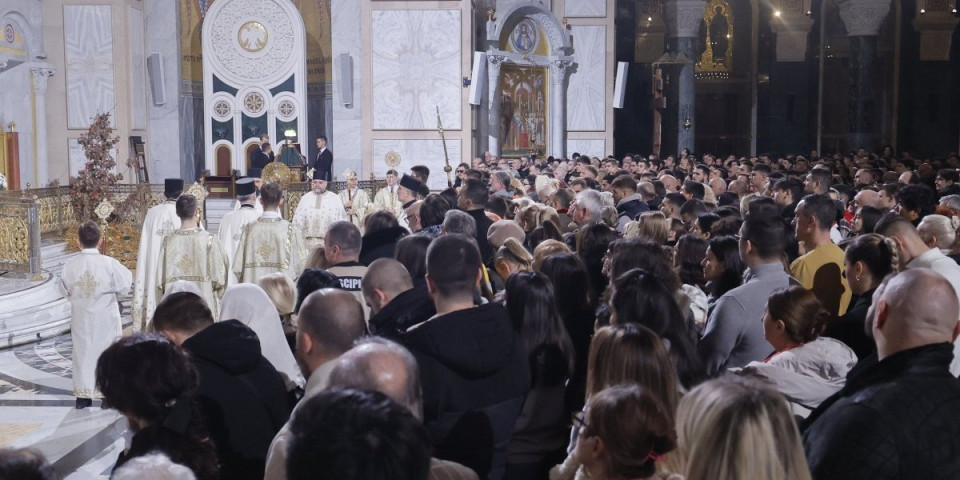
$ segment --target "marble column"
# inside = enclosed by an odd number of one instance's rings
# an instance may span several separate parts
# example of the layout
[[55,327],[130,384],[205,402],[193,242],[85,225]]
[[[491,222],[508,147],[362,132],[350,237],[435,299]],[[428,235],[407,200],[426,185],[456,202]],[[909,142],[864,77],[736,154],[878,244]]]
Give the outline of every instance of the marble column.
[[876,79],[876,62],[878,35],[883,22],[891,8],[891,0],[840,0],[838,4],[841,18],[845,24],[850,42],[851,57],[850,61],[851,69],[848,108],[848,121],[847,150],[865,148],[869,151],[875,150],[879,143],[876,119],[878,115],[876,92],[874,86]]
[[36,150],[37,167],[34,173],[35,182],[34,187],[44,187],[50,181],[49,176],[46,113],[46,100],[45,95],[47,88],[47,81],[49,77],[56,73],[56,69],[50,63],[33,63],[30,68],[32,76],[35,102],[36,122]]
[[566,86],[570,71],[573,67],[574,61],[565,59],[552,60],[550,69],[551,81],[550,99],[551,103],[550,116],[550,138],[548,155],[558,158],[565,158],[566,138],[565,120],[566,116]]
[[501,132],[500,107],[500,74],[501,66],[505,58],[503,55],[487,54],[488,94],[488,150],[494,155],[500,157],[500,141],[499,137]]
[[676,95],[678,108],[676,131],[678,152],[684,148],[694,152],[695,148],[696,107],[695,102],[695,66],[692,59],[696,57],[696,45],[700,23],[704,16],[706,5],[705,0],[671,0],[666,3],[665,10],[669,33],[670,42],[677,55],[677,81],[673,83],[671,90],[668,95]]

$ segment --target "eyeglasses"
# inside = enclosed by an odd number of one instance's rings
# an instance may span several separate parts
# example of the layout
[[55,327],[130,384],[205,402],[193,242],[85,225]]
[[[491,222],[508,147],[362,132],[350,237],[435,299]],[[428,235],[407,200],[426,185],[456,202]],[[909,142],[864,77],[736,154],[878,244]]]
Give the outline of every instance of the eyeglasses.
[[589,426],[585,420],[585,412],[581,411],[573,415],[573,422],[575,427],[589,430]]
[[459,174],[463,174],[465,171],[466,170],[459,169],[455,171],[457,172],[455,173]]

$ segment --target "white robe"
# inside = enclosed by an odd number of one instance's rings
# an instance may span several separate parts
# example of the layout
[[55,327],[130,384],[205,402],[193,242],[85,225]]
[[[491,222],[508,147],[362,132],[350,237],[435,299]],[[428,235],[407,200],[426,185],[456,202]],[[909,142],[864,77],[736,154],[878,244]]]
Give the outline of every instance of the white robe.
[[180,229],[173,232],[164,239],[161,245],[157,270],[157,296],[162,298],[168,287],[180,279],[194,282],[202,293],[202,297],[213,314],[214,318],[218,316],[220,299],[226,286],[229,270],[223,248],[216,236],[198,228]]
[[307,250],[304,244],[303,235],[292,223],[281,219],[278,211],[267,211],[257,220],[244,227],[232,264],[232,273],[239,282],[254,283],[264,276],[279,272],[296,281],[303,269],[307,254]]
[[358,188],[353,190],[343,190],[338,194],[342,203],[346,208],[352,204],[352,214],[348,213],[348,217],[351,222],[359,228],[362,234],[364,230],[363,225],[369,203],[369,195],[363,190]]
[[158,302],[156,295],[157,266],[159,261],[159,252],[164,236],[178,229],[181,223],[175,209],[175,201],[168,200],[162,204],[150,208],[145,216],[139,244],[134,291],[132,302],[133,332],[144,331],[146,324],[152,316]]
[[269,361],[283,378],[288,390],[304,386],[305,381],[286,340],[277,310],[270,298],[262,288],[253,283],[241,283],[227,288],[222,298],[222,309],[218,320],[222,321],[234,319],[251,328],[256,334],[260,342],[262,355]]
[[[256,208],[244,207],[225,214],[220,223],[218,233],[218,237],[223,247],[228,261],[228,265],[232,265],[240,242],[244,227],[260,218],[262,210],[258,211]],[[231,276],[231,283],[233,283]]]
[[132,273],[117,260],[99,253],[96,248],[82,250],[80,254],[65,265],[61,274],[61,279],[71,304],[71,334],[73,345],[73,368],[74,396],[85,398],[101,398],[100,393],[96,390],[95,373],[98,358],[114,341],[122,336],[121,316],[117,296],[129,293],[132,282]]
[[303,232],[307,249],[311,250],[318,246],[322,246],[325,235],[330,225],[337,221],[347,221],[348,217],[341,201],[337,194],[327,191],[319,195],[312,191],[305,194],[299,202],[292,221],[296,228]]

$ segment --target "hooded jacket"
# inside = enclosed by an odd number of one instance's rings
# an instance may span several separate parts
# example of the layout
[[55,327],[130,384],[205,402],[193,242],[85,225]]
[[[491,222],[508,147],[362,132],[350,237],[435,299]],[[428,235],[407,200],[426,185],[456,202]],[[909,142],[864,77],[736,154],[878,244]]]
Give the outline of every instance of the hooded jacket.
[[[492,303],[435,317],[407,331],[404,342],[417,359],[420,367],[423,392],[424,420],[436,449],[436,457],[458,462],[474,469],[483,479],[488,470],[490,479],[499,480],[503,476],[506,460],[505,451],[530,386],[528,361],[506,310],[498,304]],[[461,421],[472,423],[480,428],[466,429]],[[493,463],[484,465],[485,458]]]
[[212,324],[184,341],[182,346],[189,354],[200,375],[197,397],[218,452],[222,478],[241,479],[262,479],[267,452],[273,438],[290,416],[290,406],[283,378],[261,353],[260,341],[252,330],[235,319]]
[[436,308],[424,282],[420,284],[399,294],[376,314],[371,317],[368,323],[372,334],[388,338],[397,339],[403,336],[408,328],[423,322],[436,315]]
[[407,229],[398,226],[379,230],[367,234],[362,237],[362,244],[359,258],[359,262],[367,266],[374,261],[381,258],[392,258],[396,244],[399,240],[408,234]]

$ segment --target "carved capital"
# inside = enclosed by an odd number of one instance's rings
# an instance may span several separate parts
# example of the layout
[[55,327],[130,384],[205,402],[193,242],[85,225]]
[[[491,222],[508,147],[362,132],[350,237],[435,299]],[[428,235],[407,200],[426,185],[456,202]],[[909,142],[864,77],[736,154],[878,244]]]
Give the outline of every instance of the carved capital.
[[704,17],[706,6],[705,0],[671,0],[666,3],[665,8],[665,18],[667,22],[671,37],[688,37],[693,38],[699,36],[699,26]]
[[568,76],[575,68],[575,64],[573,60],[567,59],[555,59],[551,61],[551,67],[550,69],[552,82],[555,84],[561,84],[566,80]]
[[43,63],[45,64],[36,64],[31,66],[30,68],[32,75],[34,89],[37,94],[44,94],[47,88],[47,82],[48,78],[56,73],[56,69],[52,65]]
[[849,36],[874,36],[878,35],[883,22],[891,8],[891,0],[839,0],[838,4],[840,16],[846,27]]

